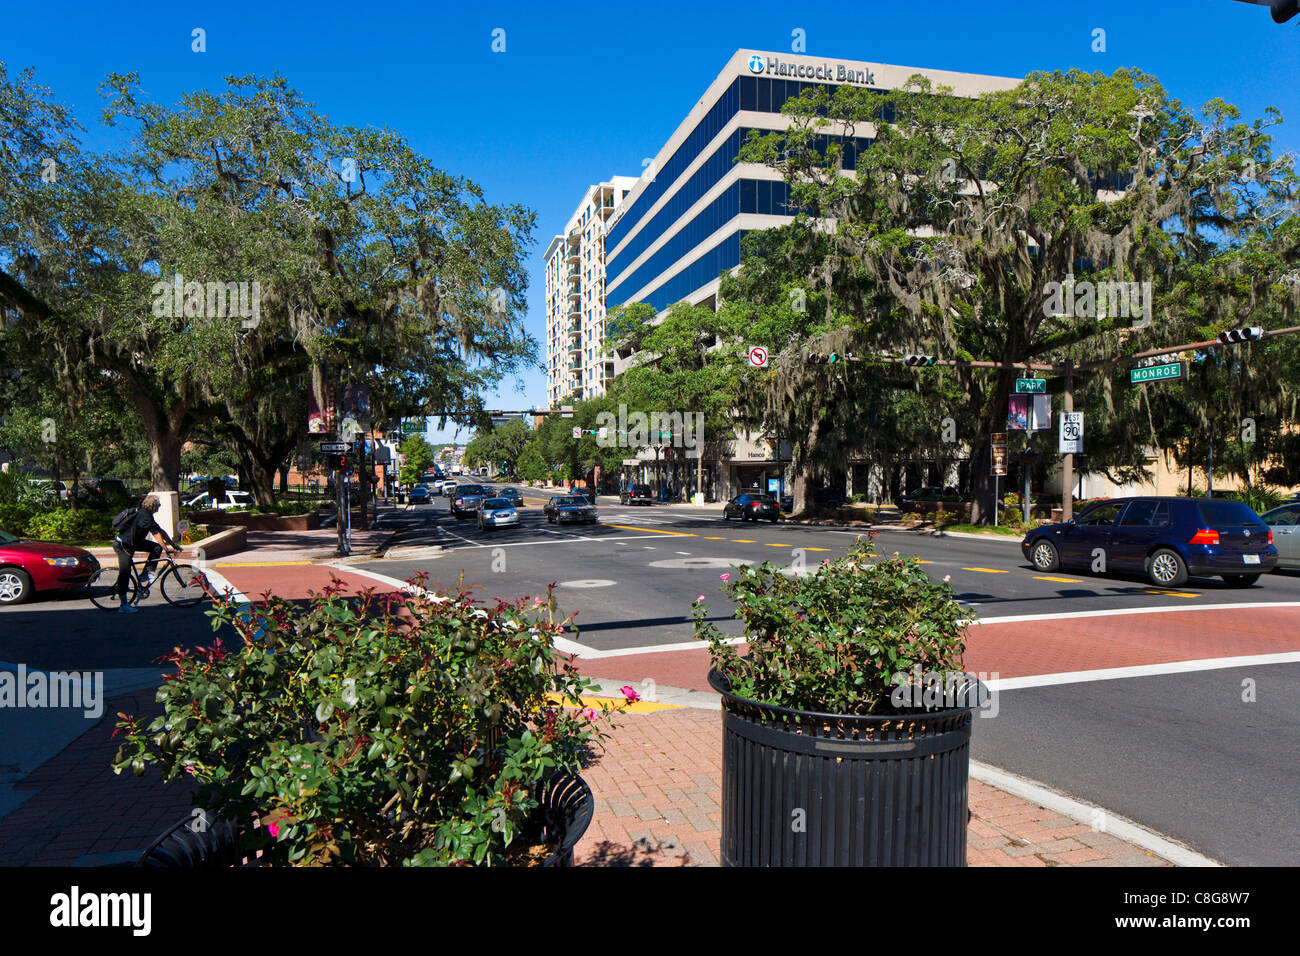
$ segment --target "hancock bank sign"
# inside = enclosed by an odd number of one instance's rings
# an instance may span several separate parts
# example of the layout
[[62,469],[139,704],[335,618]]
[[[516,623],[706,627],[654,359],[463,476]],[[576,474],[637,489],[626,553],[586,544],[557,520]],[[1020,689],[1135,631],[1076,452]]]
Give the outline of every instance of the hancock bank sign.
[[763,56],[755,54],[748,61],[749,68],[753,74],[764,74],[812,80],[818,80],[869,85],[875,85],[874,77],[870,69],[852,69],[841,63],[836,64],[824,63],[816,66],[800,63],[785,62],[774,56]]

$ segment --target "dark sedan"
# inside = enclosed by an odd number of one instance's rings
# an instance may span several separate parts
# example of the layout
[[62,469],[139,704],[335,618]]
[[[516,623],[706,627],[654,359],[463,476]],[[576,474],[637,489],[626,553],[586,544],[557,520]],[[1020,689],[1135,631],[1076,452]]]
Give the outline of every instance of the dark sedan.
[[524,507],[522,495],[518,489],[511,487],[507,487],[501,489],[497,494],[498,497],[509,499],[513,507],[518,508]]
[[724,506],[723,513],[724,519],[738,518],[743,521],[766,519],[776,523],[780,514],[779,506],[776,500],[771,494],[761,493],[743,493],[734,497]]
[[458,519],[475,516],[482,500],[488,495],[487,489],[480,485],[472,484],[461,484],[456,487],[451,497],[451,513]]
[[1065,523],[1044,526],[1029,532],[1021,542],[1022,551],[1040,573],[1066,566],[1089,567],[1102,572],[1127,572],[1143,574],[1158,587],[1180,587],[1191,576],[1221,576],[1230,586],[1247,587],[1255,583],[1263,572],[1274,569],[1279,561],[1271,529],[1252,509],[1239,501],[1207,498],[1137,497],[1101,501]]
[[624,505],[639,504],[653,505],[654,495],[649,485],[643,484],[634,484],[625,487],[620,493],[620,504]]
[[574,495],[553,497],[542,507],[548,523],[554,524],[571,523],[596,523],[598,519],[597,509],[585,497]]
[[83,588],[100,566],[98,560],[89,552],[83,549],[50,542],[26,541],[0,530],[0,605],[18,604],[30,599],[34,593],[44,591],[67,591]]
[[408,494],[408,499],[411,504],[428,503],[431,499],[431,494],[429,488],[422,483],[411,488]]

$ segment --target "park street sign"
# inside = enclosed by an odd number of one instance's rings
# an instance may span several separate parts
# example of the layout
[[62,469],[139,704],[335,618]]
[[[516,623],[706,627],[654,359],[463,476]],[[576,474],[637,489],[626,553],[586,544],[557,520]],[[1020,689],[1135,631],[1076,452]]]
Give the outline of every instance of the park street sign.
[[1170,362],[1146,366],[1135,367],[1130,370],[1130,384],[1137,384],[1152,381],[1187,379],[1187,364],[1183,362]]
[[321,442],[319,447],[321,453],[328,454],[332,453],[336,454],[348,451],[349,445],[345,442]]
[[1047,390],[1047,380],[1036,378],[1021,378],[1016,380],[1015,385],[1015,390],[1016,394],[1046,394]]

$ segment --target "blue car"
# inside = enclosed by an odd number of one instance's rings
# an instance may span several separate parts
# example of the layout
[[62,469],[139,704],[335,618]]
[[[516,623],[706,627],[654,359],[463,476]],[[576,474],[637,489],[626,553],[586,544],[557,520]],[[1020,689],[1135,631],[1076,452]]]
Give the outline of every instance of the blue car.
[[1157,587],[1175,587],[1184,584],[1190,576],[1221,576],[1230,586],[1248,587],[1277,565],[1278,557],[1271,530],[1250,507],[1232,499],[1153,497],[1116,498],[1096,504],[1068,522],[1044,526],[1030,531],[1021,542],[1022,552],[1040,573],[1063,567],[1098,568],[1107,572],[1143,573]]

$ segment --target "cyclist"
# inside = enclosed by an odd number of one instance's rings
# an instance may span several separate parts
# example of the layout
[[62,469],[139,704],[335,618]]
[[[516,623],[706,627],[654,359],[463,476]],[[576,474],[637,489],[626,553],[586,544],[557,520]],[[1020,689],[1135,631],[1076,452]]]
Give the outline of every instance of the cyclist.
[[[141,585],[147,585],[155,579],[158,563],[163,551],[164,541],[171,553],[177,553],[179,549],[167,533],[156,521],[155,516],[161,504],[157,496],[150,494],[143,499],[133,518],[114,539],[113,547],[118,559],[119,574],[115,585],[120,604],[119,613],[135,613],[137,609],[125,600],[135,551],[146,551],[149,555]],[[151,534],[155,540],[150,540]]]

